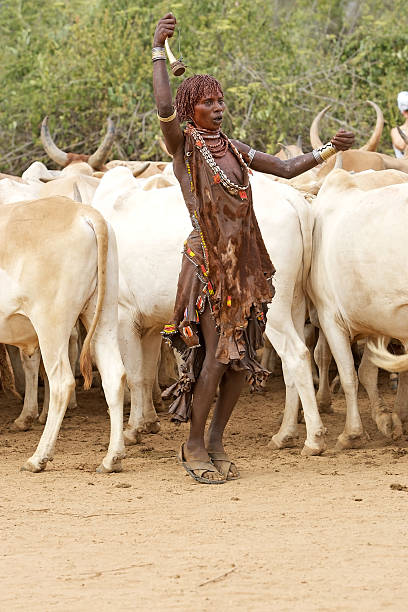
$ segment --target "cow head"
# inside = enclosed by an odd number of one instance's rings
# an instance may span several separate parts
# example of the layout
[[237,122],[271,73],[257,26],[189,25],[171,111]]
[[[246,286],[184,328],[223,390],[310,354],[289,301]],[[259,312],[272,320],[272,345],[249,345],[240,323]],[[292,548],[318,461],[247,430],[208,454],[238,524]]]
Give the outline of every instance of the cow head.
[[[384,124],[384,119],[382,111],[377,104],[368,100],[366,101],[376,110],[376,125],[370,138],[364,146],[360,147],[360,150],[372,151],[376,151],[381,137]],[[332,105],[328,105],[321,111],[318,114],[313,121],[310,128],[310,140],[314,149],[320,148],[323,144],[319,136],[319,124],[321,119]]]
[[74,162],[86,161],[94,170],[100,170],[104,165],[114,142],[115,132],[114,124],[109,117],[107,121],[107,130],[104,139],[96,151],[91,155],[83,155],[72,153],[67,153],[56,146],[50,134],[48,127],[48,117],[46,116],[42,122],[41,131],[41,139],[44,149],[50,158],[59,165],[65,167]]

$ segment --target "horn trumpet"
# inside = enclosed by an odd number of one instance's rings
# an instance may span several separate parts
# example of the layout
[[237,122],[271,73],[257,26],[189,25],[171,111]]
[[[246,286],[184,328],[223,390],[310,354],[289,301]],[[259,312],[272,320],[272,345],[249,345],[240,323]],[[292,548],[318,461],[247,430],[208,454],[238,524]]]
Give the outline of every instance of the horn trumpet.
[[176,59],[171,50],[168,41],[166,37],[165,44],[165,49],[170,63],[171,69],[175,77],[176,76],[181,76],[185,71],[185,66],[182,61],[182,57],[178,60]]

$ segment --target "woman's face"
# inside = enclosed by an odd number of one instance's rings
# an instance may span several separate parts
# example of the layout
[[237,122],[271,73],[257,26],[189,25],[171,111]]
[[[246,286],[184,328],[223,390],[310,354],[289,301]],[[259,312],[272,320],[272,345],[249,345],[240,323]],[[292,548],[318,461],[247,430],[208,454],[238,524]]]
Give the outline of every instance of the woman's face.
[[220,129],[225,108],[225,105],[222,93],[219,90],[218,92],[205,94],[195,105],[193,118],[194,122],[197,126],[207,130],[216,131]]

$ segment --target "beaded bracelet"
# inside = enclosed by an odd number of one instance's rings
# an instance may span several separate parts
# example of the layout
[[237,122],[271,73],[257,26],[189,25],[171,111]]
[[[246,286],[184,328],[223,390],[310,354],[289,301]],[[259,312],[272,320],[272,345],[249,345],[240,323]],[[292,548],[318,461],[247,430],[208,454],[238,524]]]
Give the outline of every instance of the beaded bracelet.
[[318,149],[313,149],[312,153],[315,159],[318,164],[322,163],[338,152],[334,145],[330,142],[329,142],[324,145]]

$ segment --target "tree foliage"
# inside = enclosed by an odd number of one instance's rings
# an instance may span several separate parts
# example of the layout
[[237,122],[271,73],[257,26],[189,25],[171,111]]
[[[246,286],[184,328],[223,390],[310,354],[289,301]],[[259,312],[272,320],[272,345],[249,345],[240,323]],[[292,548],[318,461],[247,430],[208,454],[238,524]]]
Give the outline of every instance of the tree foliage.
[[[381,105],[387,122],[380,149],[390,153],[389,128],[400,120],[395,98],[399,90],[408,88],[406,65],[408,52],[406,3],[401,0],[238,0],[175,0],[170,8],[178,19],[179,29],[171,45],[176,56],[180,46],[188,66],[186,76],[201,72],[213,74],[222,82],[228,107],[224,131],[259,149],[274,153],[278,142],[292,142],[301,134],[307,151],[309,126],[316,113],[326,104],[333,104],[322,126],[322,139],[328,139],[339,126],[348,126],[356,132],[358,145],[366,142],[374,123],[373,111],[364,101],[370,99]],[[0,171],[19,173],[36,158],[46,161],[39,138],[40,122],[49,114],[51,130],[58,145],[68,151],[90,153],[96,148],[104,131],[107,115],[114,119],[118,132],[114,152],[115,157],[133,159],[160,159],[163,155],[158,143],[159,130],[152,93],[151,58],[152,37],[157,20],[169,10],[169,4],[160,0],[0,0],[0,86],[2,94],[0,109]],[[171,77],[172,87],[176,88],[178,80]]]

